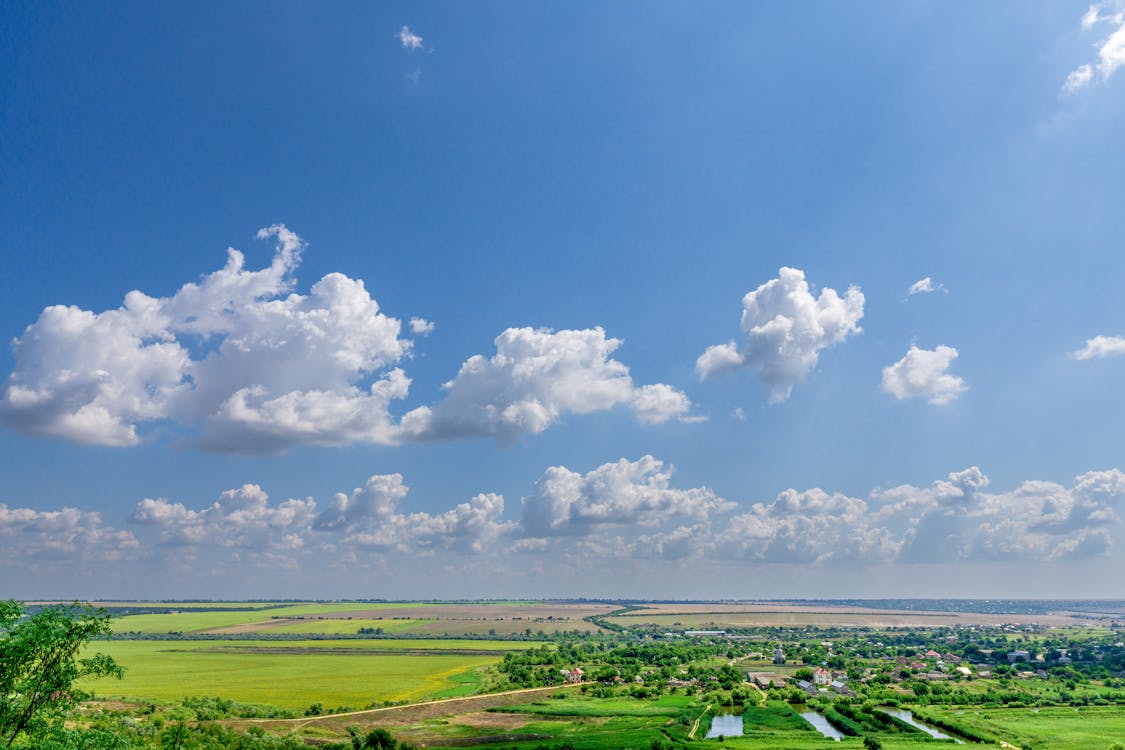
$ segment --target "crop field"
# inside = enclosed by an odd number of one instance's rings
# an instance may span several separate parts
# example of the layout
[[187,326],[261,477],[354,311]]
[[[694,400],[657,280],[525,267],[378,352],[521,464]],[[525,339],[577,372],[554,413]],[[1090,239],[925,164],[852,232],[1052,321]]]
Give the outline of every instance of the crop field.
[[814,604],[760,602],[756,603],[719,603],[658,604],[644,605],[641,609],[611,617],[608,621],[625,626],[646,624],[703,628],[791,626],[848,627],[931,627],[936,626],[1022,624],[1026,623],[1057,627],[1089,625],[1092,621],[1067,613],[1039,614],[989,614],[962,612],[935,612],[894,610]]
[[367,619],[345,619],[326,617],[279,619],[269,623],[270,627],[250,632],[273,633],[317,634],[357,634],[360,628],[373,629],[381,629],[383,633],[392,634],[408,632],[417,632],[417,628],[434,621],[426,620],[391,618]]
[[498,662],[504,651],[530,647],[537,644],[478,641],[405,640],[337,641],[114,641],[93,643],[90,650],[108,654],[127,669],[125,680],[96,680],[80,685],[100,696],[172,702],[190,696],[214,696],[250,703],[266,703],[285,708],[304,708],[315,702],[364,708],[373,702],[420,700],[432,696],[463,694],[480,682],[472,671]]
[[[132,608],[161,609],[165,611],[115,617],[114,628],[116,632],[212,634],[295,633],[335,634],[354,633],[361,627],[382,628],[387,633],[413,633],[421,635],[521,635],[576,630],[592,633],[602,629],[582,618],[612,612],[616,607],[606,604],[534,602],[440,603],[397,602],[362,603],[351,602],[325,603],[257,603],[252,606],[229,606],[225,603],[212,603],[210,609],[198,603],[148,605],[132,604]],[[119,603],[104,603],[116,608]]]

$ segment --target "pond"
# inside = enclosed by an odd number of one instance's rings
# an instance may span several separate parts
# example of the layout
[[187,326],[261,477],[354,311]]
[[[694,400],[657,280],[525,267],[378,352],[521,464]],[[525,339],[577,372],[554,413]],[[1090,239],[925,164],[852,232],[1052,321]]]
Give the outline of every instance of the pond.
[[709,730],[706,735],[706,738],[713,738],[721,736],[728,737],[743,736],[743,719],[742,715],[722,714],[714,716]]
[[799,713],[799,715],[815,728],[819,732],[823,735],[837,741],[841,740],[844,736],[841,732],[831,725],[825,717],[816,711],[808,710]]
[[933,727],[922,722],[914,718],[911,711],[894,708],[881,708],[880,710],[889,715],[893,716],[922,731],[928,734],[935,739],[952,739],[958,744],[966,744],[961,740],[946,734]]

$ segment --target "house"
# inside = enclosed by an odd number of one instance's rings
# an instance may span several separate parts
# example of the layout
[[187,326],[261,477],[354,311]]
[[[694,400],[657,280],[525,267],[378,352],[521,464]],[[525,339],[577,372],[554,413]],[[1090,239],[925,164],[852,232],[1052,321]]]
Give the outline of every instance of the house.
[[564,682],[571,684],[579,683],[583,681],[584,673],[578,666],[571,670],[561,670]]
[[798,684],[798,687],[811,697],[818,697],[818,690],[813,684],[805,680],[801,680]]
[[964,677],[970,677],[972,673],[969,667],[962,666],[956,667],[956,672],[960,675]]
[[933,649],[929,649],[924,655],[924,658],[931,658],[935,659],[940,658],[941,655]]
[[817,668],[813,674],[815,684],[819,686],[828,685],[831,680],[831,672],[823,668]]
[[770,672],[751,672],[746,674],[746,679],[750,682],[761,688],[765,689],[772,686],[783,687],[786,685],[786,678],[781,674]]
[[778,665],[785,664],[786,658],[783,650],[779,645],[774,651],[773,659],[773,663]]
[[1008,653],[1007,656],[1009,663],[1026,662],[1030,662],[1030,655],[1028,651],[1024,650],[1016,650]]

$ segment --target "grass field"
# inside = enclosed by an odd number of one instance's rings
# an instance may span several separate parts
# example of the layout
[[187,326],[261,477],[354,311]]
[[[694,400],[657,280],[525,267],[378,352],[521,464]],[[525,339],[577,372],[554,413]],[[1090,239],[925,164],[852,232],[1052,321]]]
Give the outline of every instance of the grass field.
[[181,610],[162,613],[130,615],[113,619],[113,629],[118,632],[162,633],[174,632],[195,633],[260,622],[271,626],[276,618],[325,615],[353,612],[362,607],[364,612],[376,612],[413,606],[394,603],[379,603],[358,605],[354,603],[313,603],[255,609],[240,608],[236,611],[192,611],[197,608],[185,607]]
[[172,701],[191,696],[216,696],[251,703],[266,703],[285,708],[303,708],[317,701],[329,706],[347,705],[362,708],[376,701],[413,701],[440,694],[472,692],[479,680],[471,671],[498,662],[502,651],[530,647],[538,644],[479,641],[407,640],[349,640],[343,641],[121,641],[97,642],[90,650],[108,654],[128,670],[124,680],[87,681],[79,686],[100,696]]
[[953,710],[928,707],[924,710],[927,715],[950,720],[983,731],[1025,750],[1107,750],[1117,743],[1125,744],[1125,711],[1120,707],[1090,707],[1001,708]]

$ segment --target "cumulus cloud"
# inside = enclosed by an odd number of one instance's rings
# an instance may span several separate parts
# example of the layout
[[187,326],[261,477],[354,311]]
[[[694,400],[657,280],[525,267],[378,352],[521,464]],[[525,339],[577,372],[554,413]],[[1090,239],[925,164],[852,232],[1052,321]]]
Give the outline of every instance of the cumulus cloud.
[[959,353],[954,347],[940,346],[931,351],[912,346],[904,357],[882,371],[882,390],[893,395],[898,399],[925,397],[931,404],[943,405],[952,401],[968,388],[963,379],[949,373],[949,368]]
[[372,475],[363,486],[348,493],[337,493],[328,509],[317,516],[313,525],[316,530],[342,532],[344,544],[371,550],[423,551],[435,549],[452,549],[469,553],[482,553],[490,544],[513,528],[513,524],[502,520],[504,501],[500,494],[483,493],[440,514],[418,512],[406,514],[399,512],[398,507],[409,491],[401,474]]
[[275,238],[277,248],[269,267],[248,271],[243,253],[229,248],[226,266],[195,283],[185,284],[171,297],[151,297],[137,290],[127,294],[122,307],[98,313],[60,305],[47,308],[13,345],[16,365],[0,392],[0,419],[27,433],[61,436],[83,443],[118,446],[137,444],[140,426],[166,421],[202,428],[202,444],[217,450],[253,453],[275,451],[300,443],[393,442],[393,425],[386,408],[391,400],[405,397],[409,381],[399,369],[387,369],[407,355],[411,342],[399,338],[401,322],[382,313],[361,282],[333,272],[315,284],[308,295],[293,293],[293,275],[305,244],[282,224],[260,230],[259,239]]
[[943,563],[963,561],[1050,561],[1094,556],[1105,553],[1113,542],[1108,528],[1119,520],[1115,508],[1125,494],[1125,474],[1117,470],[1089,472],[1076,477],[1071,487],[1044,481],[1025,481],[1009,492],[987,493],[988,478],[975,466],[923,487],[907,485],[873,491],[864,499],[816,488],[800,491],[788,488],[769,503],[759,503],[714,525],[708,522],[642,536],[625,547],[630,554],[677,558],[682,557],[812,565],[831,563]]
[[410,30],[408,26],[404,25],[398,32],[397,36],[403,48],[412,51],[420,49],[424,49],[423,38]]
[[1063,85],[1064,90],[1070,93],[1074,93],[1090,85],[1094,80],[1105,81],[1119,68],[1125,65],[1125,12],[1118,3],[1114,4],[1103,3],[1098,5],[1091,5],[1082,18],[1081,25],[1083,29],[1089,31],[1104,23],[1112,29],[1107,36],[1097,43],[1097,62],[1084,64],[1069,73]]
[[931,277],[926,277],[913,283],[908,290],[907,297],[919,294],[927,294],[939,291],[946,291],[944,285],[939,283],[935,283]]
[[826,288],[816,297],[812,292],[802,270],[782,267],[778,276],[746,294],[742,301],[743,309],[741,327],[744,339],[741,345],[734,341],[709,347],[696,361],[696,370],[703,380],[734,370],[744,368],[751,370],[770,388],[770,402],[775,403],[787,400],[794,386],[802,383],[817,364],[821,351],[861,331],[858,323],[863,318],[864,296],[856,286],[849,287],[842,298],[834,289]]
[[130,532],[117,530],[104,524],[100,513],[83,511],[73,507],[65,507],[60,510],[42,511],[29,508],[12,508],[0,502],[0,561],[20,567],[37,564],[45,560],[98,561],[116,561],[139,549],[139,542]]
[[685,416],[692,404],[684,394],[664,384],[635,387],[626,365],[611,357],[622,341],[607,337],[600,327],[594,329],[553,331],[548,329],[509,328],[496,338],[494,356],[475,355],[464,362],[456,377],[444,385],[447,396],[432,407],[419,407],[402,417],[402,434],[413,441],[488,436],[510,441],[522,434],[539,434],[567,414],[586,414],[624,405],[632,408],[639,422],[657,423]]
[[603,465],[583,475],[561,466],[550,467],[537,481],[531,494],[523,498],[520,524],[524,535],[531,537],[585,536],[610,526],[654,526],[674,518],[706,519],[712,514],[729,510],[735,506],[706,487],[680,489],[670,487],[672,469],[656,458],[647,455],[633,462],[624,459]]
[[900,530],[903,544],[899,559],[912,562],[938,562],[952,560],[1050,560],[1090,556],[1107,552],[1112,541],[1107,527],[1118,520],[1113,507],[1125,493],[1125,475],[1116,470],[1080,474],[1069,488],[1047,481],[1026,481],[1010,492],[988,493],[983,490],[989,481],[977,468],[954,474],[926,489],[906,485],[873,495],[886,504],[880,518]]
[[416,335],[427,336],[435,329],[435,323],[419,317],[412,317],[410,320],[411,331]]
[[303,543],[302,539],[312,520],[316,505],[313,499],[290,499],[275,505],[270,505],[268,495],[258,485],[246,484],[241,487],[222,492],[214,503],[200,510],[193,510],[180,503],[174,503],[162,498],[147,498],[138,502],[129,518],[132,524],[157,528],[160,532],[159,540],[163,545],[184,546],[198,546],[205,545],[262,551],[300,547]]
[[1125,337],[1117,336],[1104,336],[1100,335],[1087,340],[1084,347],[1072,353],[1073,358],[1080,360],[1085,360],[1125,355]]
[[769,504],[754,504],[748,512],[734,516],[708,544],[710,555],[718,558],[790,563],[817,563],[829,560],[861,560],[868,561],[893,559],[898,551],[898,544],[887,529],[864,523],[868,508],[865,501],[838,493],[829,493],[819,488],[803,491],[787,489]]

